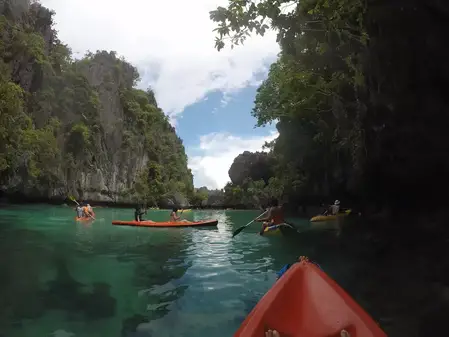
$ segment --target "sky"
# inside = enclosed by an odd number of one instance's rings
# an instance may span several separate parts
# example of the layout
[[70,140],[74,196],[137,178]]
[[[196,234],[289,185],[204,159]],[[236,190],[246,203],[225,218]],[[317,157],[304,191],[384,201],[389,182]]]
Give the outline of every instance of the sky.
[[151,0],[130,0],[124,1],[110,0],[40,0],[43,5],[55,11],[55,26],[60,40],[69,45],[75,57],[80,58],[89,50],[113,50],[137,67],[141,76],[140,88],[153,87],[159,105],[170,118],[185,146],[194,178],[194,187],[222,188],[229,181],[228,170],[234,158],[243,151],[260,151],[264,143],[278,137],[274,125],[255,129],[256,120],[251,114],[257,88],[267,75],[270,64],[275,61],[279,51],[274,32],[270,31],[263,37],[256,36],[248,38],[244,45],[225,49],[219,52],[214,47],[214,24],[209,18],[209,11],[219,6],[226,6],[228,0],[172,0],[167,2]]

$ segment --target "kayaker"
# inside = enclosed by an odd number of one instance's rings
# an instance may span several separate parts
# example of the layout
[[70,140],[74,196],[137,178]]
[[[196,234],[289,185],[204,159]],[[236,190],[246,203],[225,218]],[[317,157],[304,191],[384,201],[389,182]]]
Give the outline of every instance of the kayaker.
[[329,207],[329,211],[330,215],[337,215],[339,213],[340,209],[340,202],[339,200],[335,200],[334,204]]
[[89,213],[90,214],[93,216],[94,216],[93,207],[92,208],[90,204],[85,205],[87,206]]
[[82,218],[83,216],[83,207],[82,209],[81,205],[78,204],[76,207],[77,216],[78,218]]
[[87,204],[82,208],[83,210],[83,216],[86,217],[93,217],[93,214],[92,209],[89,204]]
[[266,227],[270,226],[277,225],[284,223],[284,216],[282,206],[279,206],[278,201],[276,198],[272,198],[270,204],[267,215],[266,217],[257,219],[256,221],[261,222],[263,222],[261,230],[259,234],[262,235]]
[[142,215],[147,213],[145,209],[145,211],[143,211],[143,206],[139,205],[137,205],[135,209],[135,221],[141,222],[139,221],[144,221],[144,218],[143,220]]
[[179,208],[175,207],[172,210],[171,214],[170,212],[170,222],[175,222],[186,221],[188,220],[182,219],[181,218],[177,213],[178,209]]

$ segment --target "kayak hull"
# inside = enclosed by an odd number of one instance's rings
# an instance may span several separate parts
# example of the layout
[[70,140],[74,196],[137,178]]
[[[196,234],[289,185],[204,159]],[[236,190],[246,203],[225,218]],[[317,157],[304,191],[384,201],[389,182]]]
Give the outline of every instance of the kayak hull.
[[343,213],[339,213],[338,215],[318,215],[310,219],[311,222],[315,222],[330,221],[338,219],[336,218],[344,217],[348,216],[350,214],[351,210],[348,210]]
[[334,281],[315,265],[309,262],[303,261],[293,264],[263,297],[251,312],[234,335],[234,337],[256,337],[263,336],[268,329],[277,330],[281,336],[298,337],[319,337],[340,336],[340,331],[345,330],[353,337],[383,337],[387,336],[367,313]]
[[210,227],[217,226],[219,220],[209,220],[194,222],[187,221],[185,222],[179,221],[181,222],[154,222],[149,220],[147,221],[139,221],[141,222],[133,221],[121,221],[115,220],[111,222],[114,225],[130,226],[143,227],[162,227],[166,228],[179,227]]
[[274,226],[270,226],[264,229],[263,236],[277,236],[282,235],[282,233],[280,227],[281,226],[275,225]]

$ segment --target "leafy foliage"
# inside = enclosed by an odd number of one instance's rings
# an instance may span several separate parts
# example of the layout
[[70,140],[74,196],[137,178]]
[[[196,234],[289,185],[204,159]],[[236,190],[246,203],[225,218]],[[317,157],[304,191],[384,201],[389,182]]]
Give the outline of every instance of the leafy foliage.
[[[427,55],[444,55],[444,35],[437,24],[431,25],[431,15],[444,10],[434,3],[426,5],[413,1],[406,4],[381,4],[370,1],[351,0],[269,1],[231,0],[226,8],[220,7],[210,13],[211,19],[217,23],[216,49],[221,50],[228,42],[232,46],[243,43],[252,32],[263,35],[267,29],[275,29],[281,49],[280,57],[271,67],[268,77],[258,90],[253,115],[257,118],[259,126],[276,120],[280,136],[271,146],[272,154],[276,159],[276,177],[284,187],[284,193],[291,198],[338,195],[344,196],[398,206],[419,200],[420,191],[429,189],[429,181],[441,185],[442,168],[449,168],[449,161],[441,155],[448,149],[447,134],[438,122],[447,119],[443,112],[448,100],[439,94],[438,84],[441,77],[437,64],[447,73],[445,62],[437,56],[438,64]],[[434,45],[418,44],[417,37],[425,41],[430,36]],[[426,29],[415,28],[412,22],[427,22]],[[434,149],[432,158],[422,152],[424,148]],[[437,198],[448,192],[430,193]],[[417,139],[428,146],[417,146]],[[436,171],[441,173],[436,180]]]
[[234,184],[231,182],[226,185],[224,189],[225,196],[224,199],[226,205],[240,206],[257,208],[266,206],[270,200],[270,199],[274,197],[282,201],[284,196],[284,188],[285,190],[284,182],[275,177],[271,177],[267,183],[263,179],[254,181],[250,179],[246,179],[243,184]]
[[199,189],[195,189],[191,196],[190,197],[190,203],[196,206],[202,206],[204,202],[206,202],[207,201],[209,196],[207,190]]

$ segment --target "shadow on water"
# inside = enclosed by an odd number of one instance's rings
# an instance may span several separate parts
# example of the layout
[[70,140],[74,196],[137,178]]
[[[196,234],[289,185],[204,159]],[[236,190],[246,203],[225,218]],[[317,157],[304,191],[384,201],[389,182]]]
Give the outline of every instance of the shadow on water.
[[148,337],[153,334],[149,331],[139,331],[138,327],[143,324],[162,318],[170,312],[174,303],[183,296],[188,287],[187,285],[183,285],[180,281],[190,266],[191,262],[186,261],[186,251],[189,244],[189,237],[180,230],[176,229],[172,231],[156,232],[154,233],[165,235],[168,239],[161,242],[150,242],[142,244],[129,248],[126,255],[116,258],[120,261],[128,261],[132,260],[135,266],[132,281],[133,287],[140,289],[139,296],[145,300],[146,306],[144,315],[141,313],[135,314],[122,320],[122,325],[121,336],[126,337]]
[[86,320],[90,321],[115,316],[116,300],[110,294],[110,285],[106,283],[92,283],[92,291],[86,291],[86,285],[76,281],[67,268],[67,260],[57,255],[55,264],[56,270],[56,278],[48,283],[48,290],[44,291],[44,297],[47,310],[62,310],[68,313],[70,319],[76,319],[78,314],[82,314]]
[[45,309],[44,302],[42,296],[40,280],[40,271],[48,262],[49,252],[45,245],[37,244],[40,242],[45,242],[46,238],[43,234],[35,231],[24,229],[17,230],[11,229],[11,217],[2,217],[0,224],[0,268],[1,272],[0,281],[0,332],[7,335],[7,331],[13,327],[21,327],[23,319],[34,319],[42,316]]
[[[109,220],[86,226],[67,220],[67,211],[51,210],[42,212],[54,212],[53,219],[41,215],[42,223],[28,223],[29,213],[4,210],[0,222],[0,336],[29,336],[35,327],[43,331],[39,336],[58,329],[63,324],[69,332],[62,332],[79,336],[90,336],[94,332],[97,336],[148,337],[151,333],[137,331],[138,325],[165,317],[170,311],[170,306],[182,297],[188,286],[181,281],[191,264],[186,259],[190,238],[182,231],[156,231],[137,229],[127,230],[111,227]],[[20,333],[27,328],[27,333]]]
[[413,220],[398,222],[369,223],[360,218],[351,218],[339,223],[325,223],[312,225],[308,228],[301,228],[299,233],[291,231],[281,239],[285,243],[284,250],[294,246],[298,255],[304,255],[319,263],[322,269],[328,274],[360,304],[380,325],[389,336],[421,337],[436,335],[446,335],[449,328],[446,318],[449,314],[449,265],[446,261],[449,253],[449,231],[431,227],[426,220],[427,227],[423,228],[421,223],[413,227]]

